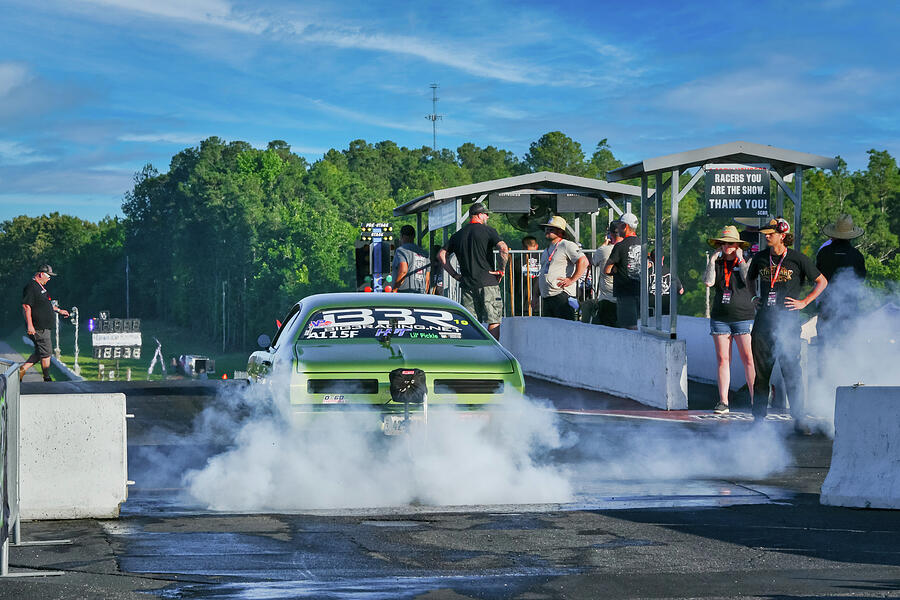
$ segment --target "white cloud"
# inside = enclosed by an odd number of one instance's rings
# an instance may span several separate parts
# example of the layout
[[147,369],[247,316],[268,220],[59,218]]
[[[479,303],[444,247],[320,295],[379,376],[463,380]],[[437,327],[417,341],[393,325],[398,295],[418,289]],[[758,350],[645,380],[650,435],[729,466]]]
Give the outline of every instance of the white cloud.
[[391,129],[423,133],[427,133],[431,131],[431,127],[423,123],[422,125],[414,125],[404,122],[399,122],[383,118],[373,114],[359,111],[355,111],[328,103],[321,100],[311,99],[311,105],[323,111],[348,120]]
[[689,113],[702,117],[740,123],[752,118],[755,122],[769,124],[783,122],[812,122],[833,116],[861,105],[879,83],[879,75],[868,69],[850,70],[827,77],[813,76],[790,69],[759,68],[734,71],[689,82],[663,95],[660,103],[662,109],[672,109]]
[[121,135],[117,139],[123,142],[148,143],[192,144],[195,144],[210,136],[201,134],[168,132],[168,133],[130,134]]
[[328,45],[344,48],[379,51],[412,56],[437,64],[448,66],[481,77],[514,83],[535,83],[535,76],[544,81],[547,75],[525,65],[493,60],[478,51],[445,42],[402,35],[370,34],[344,29],[314,29],[305,26],[296,28],[297,34],[301,41]]
[[528,118],[531,114],[525,111],[506,106],[496,104],[485,106],[482,112],[487,116],[511,120],[520,120]]
[[32,77],[27,68],[23,64],[12,62],[0,62],[0,97],[7,95],[14,89],[19,87],[31,80]]
[[269,24],[264,20],[235,12],[230,2],[223,0],[154,0],[150,1],[142,0],[85,0],[93,4],[135,12],[155,17],[220,27],[247,33],[261,34]]
[[50,158],[40,155],[34,150],[16,141],[8,141],[0,140],[0,164],[7,165],[22,165],[50,161]]

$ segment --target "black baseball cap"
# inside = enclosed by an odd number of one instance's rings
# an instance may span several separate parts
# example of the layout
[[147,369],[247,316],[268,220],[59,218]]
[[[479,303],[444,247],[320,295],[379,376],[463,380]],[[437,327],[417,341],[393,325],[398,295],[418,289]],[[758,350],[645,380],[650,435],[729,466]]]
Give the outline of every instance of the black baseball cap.
[[38,270],[39,273],[45,273],[50,276],[54,276],[59,275],[53,271],[51,266],[49,265],[42,265]]
[[488,212],[484,204],[480,202],[475,202],[470,206],[469,211],[469,215],[472,216]]

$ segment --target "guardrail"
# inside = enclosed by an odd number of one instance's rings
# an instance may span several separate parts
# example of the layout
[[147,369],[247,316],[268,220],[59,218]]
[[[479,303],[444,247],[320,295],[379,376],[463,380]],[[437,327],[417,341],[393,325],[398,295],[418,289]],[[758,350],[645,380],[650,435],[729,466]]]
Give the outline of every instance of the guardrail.
[[71,540],[52,540],[37,542],[22,542],[21,537],[20,506],[20,475],[19,471],[20,457],[20,381],[18,373],[19,363],[0,358],[0,417],[0,468],[2,472],[0,479],[0,519],[3,523],[0,527],[0,540],[2,544],[0,555],[0,577],[44,576],[63,575],[62,571],[43,571],[16,573],[9,573],[9,545],[16,546],[62,544],[71,544]]
[[0,503],[2,503],[0,537],[2,544],[2,558],[0,558],[0,575],[8,576],[8,560],[10,537],[14,544],[20,541],[18,469],[18,441],[19,397],[20,383],[18,373],[18,363],[0,358],[0,369],[4,369],[0,376],[0,468],[2,475],[0,482]]

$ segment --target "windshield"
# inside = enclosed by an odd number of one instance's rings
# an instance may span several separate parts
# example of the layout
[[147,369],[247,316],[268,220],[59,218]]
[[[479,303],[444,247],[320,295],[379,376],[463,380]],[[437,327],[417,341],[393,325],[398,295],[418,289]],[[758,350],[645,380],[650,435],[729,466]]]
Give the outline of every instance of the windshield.
[[388,335],[396,339],[465,340],[483,340],[487,337],[461,313],[453,310],[422,308],[376,307],[372,308],[332,308],[320,310],[312,314],[299,336],[299,340],[326,340],[373,338]]

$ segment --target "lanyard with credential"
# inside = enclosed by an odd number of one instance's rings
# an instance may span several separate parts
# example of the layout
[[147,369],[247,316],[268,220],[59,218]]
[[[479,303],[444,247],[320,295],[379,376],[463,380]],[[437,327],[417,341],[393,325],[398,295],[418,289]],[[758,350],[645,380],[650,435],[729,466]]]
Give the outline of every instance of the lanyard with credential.
[[553,248],[548,257],[548,265],[553,262],[552,261],[553,257],[560,243],[561,242],[558,242],[554,244]]
[[724,274],[724,283],[725,289],[730,289],[730,280],[734,267],[738,264],[738,260],[736,259],[729,265],[727,260],[723,260]]
[[770,291],[774,291],[774,286],[778,279],[783,262],[787,254],[787,250],[785,250],[785,254],[781,256],[781,258],[773,274],[772,270],[775,266],[772,260],[772,256],[770,251],[769,257],[770,269]]

